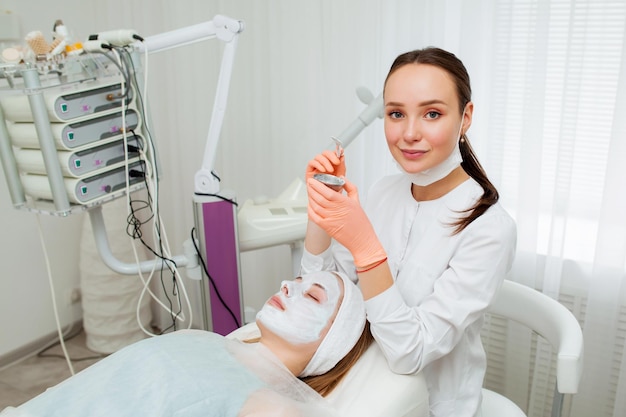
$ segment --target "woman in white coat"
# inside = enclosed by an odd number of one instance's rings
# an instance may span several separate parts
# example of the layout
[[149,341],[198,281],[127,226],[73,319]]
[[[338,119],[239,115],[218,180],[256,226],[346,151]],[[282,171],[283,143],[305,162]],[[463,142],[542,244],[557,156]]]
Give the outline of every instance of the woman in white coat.
[[472,121],[473,108],[469,76],[462,62],[453,54],[438,48],[426,48],[405,53],[397,57],[391,67],[384,85],[385,136],[391,153],[402,173],[380,179],[369,192],[366,206],[361,208],[356,187],[346,179],[343,191],[337,192],[312,178],[315,174],[324,173],[346,178],[344,154],[326,151],[312,159],[307,166],[307,189],[309,197],[309,219],[301,272],[321,269],[342,271],[359,283],[366,301],[366,310],[372,333],[382,349],[392,371],[403,374],[424,373],[429,389],[431,416],[473,417],[480,415],[481,391],[487,360],[479,337],[484,315],[512,264],[515,252],[516,225],[498,202],[498,193],[478,161],[466,135]]

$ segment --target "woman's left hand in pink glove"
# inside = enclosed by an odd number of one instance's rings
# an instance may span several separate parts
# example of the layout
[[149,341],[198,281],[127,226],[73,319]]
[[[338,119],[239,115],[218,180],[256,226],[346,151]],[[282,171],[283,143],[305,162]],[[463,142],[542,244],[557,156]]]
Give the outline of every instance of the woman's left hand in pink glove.
[[305,176],[307,180],[313,177],[314,174],[320,173],[330,174],[339,177],[346,176],[345,156],[342,153],[340,157],[333,151],[326,150],[317,155],[308,163]]
[[367,216],[359,203],[358,191],[356,186],[347,180],[344,187],[346,194],[335,191],[315,179],[307,178],[307,190],[309,198],[308,215],[311,220],[323,229],[333,238],[347,248],[352,253],[356,268],[362,268],[380,261],[386,258],[386,254]]

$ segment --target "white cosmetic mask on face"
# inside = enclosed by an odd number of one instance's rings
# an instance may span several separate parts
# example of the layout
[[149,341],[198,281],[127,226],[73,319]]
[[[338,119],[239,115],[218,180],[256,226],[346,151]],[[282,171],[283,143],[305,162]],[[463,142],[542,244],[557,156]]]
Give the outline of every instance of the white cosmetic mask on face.
[[429,169],[416,173],[408,173],[403,170],[401,166],[397,164],[411,180],[413,184],[420,186],[426,186],[431,184],[444,178],[460,165],[462,161],[462,157],[459,146],[465,111],[464,111],[461,118],[461,124],[457,136],[455,147],[450,155],[443,161],[439,164]]
[[[341,289],[337,277],[331,273],[304,275],[301,279],[290,281],[282,281],[281,290],[276,295],[284,306],[284,311],[267,302],[255,317],[271,331],[292,344],[303,344],[318,341],[321,333],[334,313],[341,295]],[[311,298],[309,291],[314,284],[323,287],[326,293],[326,300],[319,302]],[[287,290],[287,294],[282,290],[285,286]]]

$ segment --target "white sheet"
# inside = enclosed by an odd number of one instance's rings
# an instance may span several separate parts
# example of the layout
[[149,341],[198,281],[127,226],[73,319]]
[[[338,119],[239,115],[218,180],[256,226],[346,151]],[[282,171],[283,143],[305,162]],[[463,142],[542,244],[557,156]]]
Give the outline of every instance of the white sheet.
[[295,377],[272,355],[260,344],[246,344],[205,331],[192,330],[176,332],[137,342],[118,351],[18,407],[5,409],[0,415],[4,417],[48,417],[91,416],[114,417],[158,416],[193,417],[296,416],[301,417],[336,416],[326,401],[313,390]]

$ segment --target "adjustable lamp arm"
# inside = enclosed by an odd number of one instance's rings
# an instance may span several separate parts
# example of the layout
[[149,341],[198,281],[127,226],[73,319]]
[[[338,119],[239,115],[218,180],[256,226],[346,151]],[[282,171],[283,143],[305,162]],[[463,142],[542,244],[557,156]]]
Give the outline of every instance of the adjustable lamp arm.
[[238,36],[244,29],[244,22],[220,15],[216,15],[212,21],[148,37],[142,42],[137,42],[133,45],[140,51],[157,52],[213,38],[217,38],[225,43],[216,90],[204,155],[201,167],[196,173],[194,178],[195,192],[202,194],[216,194],[219,190],[219,182],[212,172],[214,167],[216,152],[224,117]]
[[132,46],[142,53],[146,50],[150,53],[158,52],[210,39],[217,38],[225,42],[230,42],[244,29],[244,25],[242,21],[237,20],[220,15],[216,15],[213,20],[147,37],[141,42],[134,42]]

